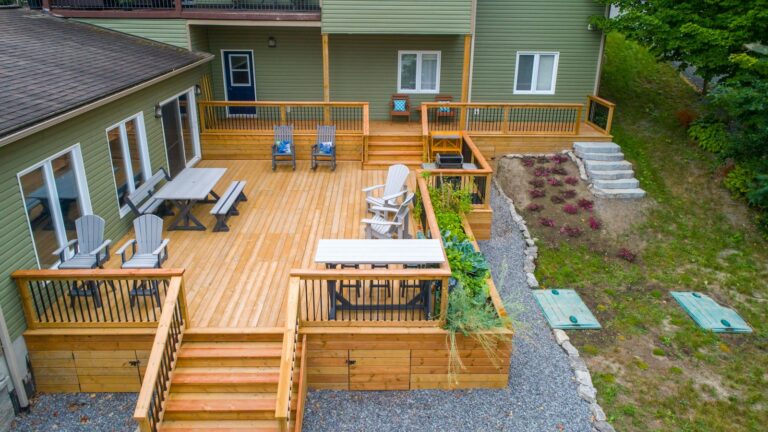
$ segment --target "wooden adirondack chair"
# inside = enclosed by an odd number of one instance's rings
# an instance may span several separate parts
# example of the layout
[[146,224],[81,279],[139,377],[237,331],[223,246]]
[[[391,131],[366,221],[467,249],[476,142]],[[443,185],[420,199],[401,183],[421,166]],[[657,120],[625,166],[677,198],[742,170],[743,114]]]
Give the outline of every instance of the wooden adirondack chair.
[[[274,171],[278,163],[282,163],[291,164],[294,171],[296,168],[296,150],[293,137],[293,128],[292,124],[287,126],[274,126],[274,141],[272,147],[272,170]],[[287,149],[281,149],[282,144],[287,142]]]
[[[389,167],[385,184],[372,186],[362,190],[366,195],[366,200],[369,212],[373,212],[371,208],[375,206],[395,208],[399,207],[398,199],[407,193],[406,181],[410,172],[407,166],[400,164],[396,164]],[[378,190],[382,191],[380,196],[375,196],[374,192]]]
[[335,171],[336,165],[336,144],[335,140],[336,130],[336,126],[323,126],[317,125],[317,143],[312,146],[311,166],[314,171],[317,167],[319,162],[326,162],[330,163],[332,171]]
[[436,116],[438,121],[443,120],[449,121],[453,121],[456,117],[456,109],[449,106],[452,101],[453,103],[453,97],[449,95],[438,95],[434,97],[435,102],[446,104],[446,106],[441,106],[437,108],[436,112]]
[[[96,215],[83,215],[75,221],[75,226],[77,235],[77,239],[70,240],[67,244],[54,251],[54,255],[58,255],[60,260],[59,269],[78,269],[103,268],[103,264],[109,259],[109,247],[111,244],[111,240],[104,240],[105,223],[104,219]],[[74,255],[68,257],[68,250],[74,246]]]
[[406,122],[410,121],[411,110],[411,106],[410,99],[409,95],[403,94],[395,94],[391,96],[390,106],[390,110],[391,119],[393,120],[396,118],[405,118]]
[[414,193],[408,193],[406,197],[394,213],[394,217],[389,219],[389,214],[393,213],[392,207],[373,207],[375,213],[373,217],[369,219],[363,219],[362,221],[366,226],[366,238],[373,239],[391,239],[395,236],[399,239],[405,239],[410,237],[408,231],[408,220],[410,209],[410,205],[414,198]]
[[[125,243],[117,252],[121,257],[123,269],[143,269],[160,268],[162,264],[168,257],[167,246],[170,240],[162,238],[163,221],[160,217],[153,215],[144,215],[135,219],[133,223],[136,238]],[[129,294],[131,306],[134,306],[137,296],[154,296],[157,305],[161,305],[157,280],[149,281],[136,281]],[[126,251],[131,245],[132,253],[129,260]]]

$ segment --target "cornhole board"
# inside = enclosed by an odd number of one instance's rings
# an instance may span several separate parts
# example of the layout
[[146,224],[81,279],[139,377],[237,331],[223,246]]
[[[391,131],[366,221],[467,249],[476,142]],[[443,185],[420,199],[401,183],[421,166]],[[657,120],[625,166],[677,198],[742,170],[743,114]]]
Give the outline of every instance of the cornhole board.
[[750,333],[753,331],[746,322],[740,317],[738,313],[731,309],[720,305],[711,298],[705,294],[694,292],[671,292],[672,296],[696,323],[701,327],[708,330],[719,333]]
[[547,290],[534,290],[533,294],[544,314],[550,326],[557,329],[600,329],[601,326],[592,313],[587,307],[576,292],[570,289],[551,289]]

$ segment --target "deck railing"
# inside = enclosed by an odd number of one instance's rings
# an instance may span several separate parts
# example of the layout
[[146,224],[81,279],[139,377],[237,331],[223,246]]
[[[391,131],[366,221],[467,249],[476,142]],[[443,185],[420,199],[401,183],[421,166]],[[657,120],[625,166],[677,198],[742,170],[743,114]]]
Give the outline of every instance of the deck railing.
[[[461,140],[461,153],[465,164],[470,164],[474,167],[450,169],[432,168],[418,170],[418,174],[429,171],[430,175],[427,180],[429,186],[438,187],[444,183],[451,183],[455,189],[461,189],[469,191],[473,206],[479,208],[490,208],[490,191],[491,179],[493,172],[492,168],[467,132],[460,132]],[[431,149],[427,148],[427,154],[432,154]]]
[[153,344],[134,414],[134,418],[142,432],[157,432],[159,426],[162,421],[166,401],[169,393],[172,376],[178,356],[178,351],[181,345],[184,331],[189,323],[185,296],[181,277],[171,281]]
[[19,291],[26,320],[30,329],[45,328],[105,327],[156,327],[162,312],[162,306],[167,298],[170,284],[182,278],[183,270],[169,269],[144,270],[22,270],[14,272],[12,276],[15,280]]
[[434,131],[466,131],[472,134],[521,135],[579,135],[582,118],[582,104],[572,103],[551,104],[545,103],[462,103],[430,102],[421,104],[422,129],[425,136]]
[[615,107],[615,104],[597,96],[588,96],[587,102],[586,123],[607,134],[610,134]]
[[[275,418],[280,425],[280,430],[288,430],[290,420],[291,404],[294,374],[296,367],[296,362],[299,326],[299,312],[302,304],[299,292],[300,281],[296,278],[292,277],[289,283],[289,289],[287,299],[287,308],[286,325],[283,337],[276,401]],[[302,363],[302,368],[306,366]]]
[[275,125],[294,125],[294,133],[314,133],[318,125],[336,125],[337,134],[352,135],[366,135],[369,127],[368,104],[363,102],[246,102],[224,101],[200,101],[199,105],[201,133],[249,133],[272,134]]
[[192,10],[199,11],[206,10],[223,11],[286,12],[320,12],[320,0],[49,0],[50,7],[56,9],[102,11],[118,10],[123,11],[185,11]]

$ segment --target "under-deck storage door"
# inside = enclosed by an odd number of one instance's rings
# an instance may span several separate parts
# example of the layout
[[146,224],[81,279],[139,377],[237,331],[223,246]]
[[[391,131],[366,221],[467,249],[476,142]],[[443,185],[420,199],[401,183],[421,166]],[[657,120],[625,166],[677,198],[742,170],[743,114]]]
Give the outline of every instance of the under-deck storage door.
[[410,390],[410,350],[350,350],[349,361],[349,372],[350,390]]

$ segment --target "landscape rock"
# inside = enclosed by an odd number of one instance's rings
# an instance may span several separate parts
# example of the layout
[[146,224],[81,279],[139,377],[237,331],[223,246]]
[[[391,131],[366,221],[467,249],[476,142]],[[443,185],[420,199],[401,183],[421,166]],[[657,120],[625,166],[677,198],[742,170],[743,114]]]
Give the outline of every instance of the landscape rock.
[[608,422],[604,421],[599,421],[594,424],[594,427],[597,432],[615,432],[615,430]]
[[583,385],[593,386],[593,384],[589,372],[576,370],[575,373],[576,378],[579,383]]
[[538,282],[534,274],[529,272],[527,273],[526,274],[526,279],[529,286],[529,287],[534,288],[538,288],[539,286]]
[[578,357],[569,357],[571,367],[575,370],[573,371],[583,371],[588,372],[588,369],[585,362],[584,362],[582,358]]
[[582,385],[578,386],[578,393],[581,398],[586,401],[593,404],[596,400],[596,391],[593,387]]
[[594,418],[596,422],[603,422],[607,419],[605,414],[603,410],[598,404],[594,403],[591,406],[591,408]]
[[566,352],[569,356],[574,357],[580,357],[578,351],[569,341],[565,341],[561,346]]
[[558,344],[562,346],[563,342],[569,341],[569,338],[567,334],[561,329],[554,329],[553,332],[555,338]]

